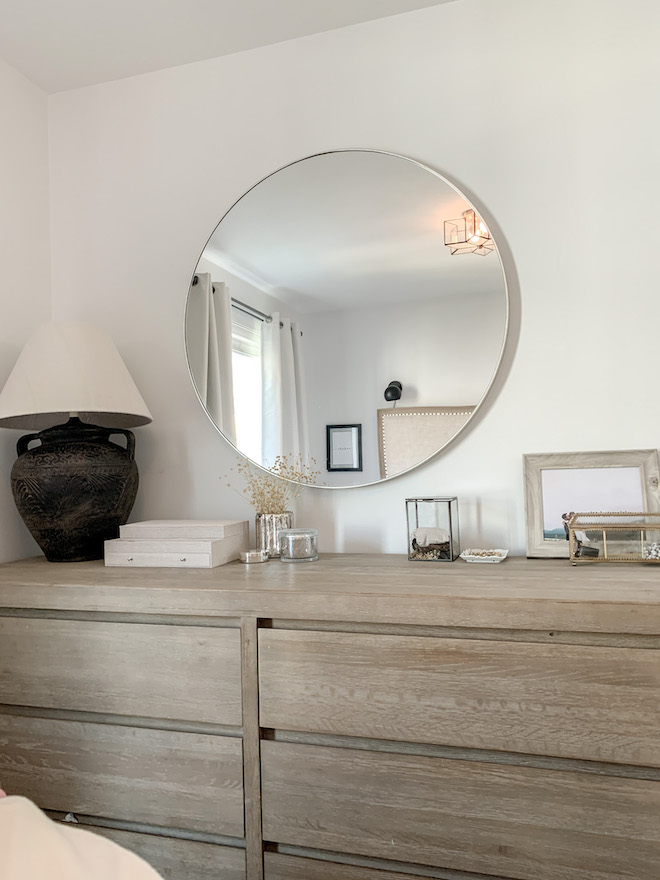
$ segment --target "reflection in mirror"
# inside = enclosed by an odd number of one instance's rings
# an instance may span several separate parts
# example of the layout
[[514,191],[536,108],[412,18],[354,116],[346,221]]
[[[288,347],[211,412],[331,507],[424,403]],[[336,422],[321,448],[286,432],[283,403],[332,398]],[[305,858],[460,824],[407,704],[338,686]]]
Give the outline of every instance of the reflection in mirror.
[[[265,468],[273,465],[278,455],[321,473],[316,482],[328,486],[364,485],[388,478],[426,461],[460,432],[484,397],[498,369],[506,334],[508,306],[505,278],[497,249],[480,256],[444,246],[444,223],[473,208],[457,189],[436,173],[412,160],[384,152],[348,150],[315,155],[286,166],[255,185],[228,211],[210,237],[196,268],[186,307],[186,348],[193,383],[210,419],[240,453]],[[362,471],[327,470],[327,427],[333,425],[360,425]],[[401,386],[401,398],[384,394],[395,379]]]

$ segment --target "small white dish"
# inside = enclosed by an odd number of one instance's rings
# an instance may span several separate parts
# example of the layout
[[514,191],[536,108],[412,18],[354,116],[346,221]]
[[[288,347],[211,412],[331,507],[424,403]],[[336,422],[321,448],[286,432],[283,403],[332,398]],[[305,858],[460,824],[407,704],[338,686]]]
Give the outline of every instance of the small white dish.
[[508,549],[498,549],[486,550],[469,548],[460,552],[460,558],[467,562],[482,563],[498,563],[503,561],[508,555]]

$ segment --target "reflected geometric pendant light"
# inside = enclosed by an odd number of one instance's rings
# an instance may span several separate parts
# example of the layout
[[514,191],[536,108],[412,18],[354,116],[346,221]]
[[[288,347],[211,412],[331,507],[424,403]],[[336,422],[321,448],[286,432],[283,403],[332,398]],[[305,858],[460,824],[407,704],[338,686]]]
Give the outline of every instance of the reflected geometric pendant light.
[[482,220],[472,208],[464,211],[461,218],[444,222],[444,244],[450,247],[451,254],[471,253],[486,255],[494,250],[494,243],[486,226]]

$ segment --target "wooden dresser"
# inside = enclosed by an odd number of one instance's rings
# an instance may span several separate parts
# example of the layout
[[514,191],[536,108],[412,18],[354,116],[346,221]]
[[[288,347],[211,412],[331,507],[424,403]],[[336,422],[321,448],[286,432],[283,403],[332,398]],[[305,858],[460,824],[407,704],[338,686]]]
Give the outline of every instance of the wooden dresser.
[[567,561],[510,559],[499,565],[409,562],[402,557],[335,555],[311,564],[228,565],[210,570],[104,568],[103,563],[50,564],[39,558],[0,566],[0,784],[11,794],[25,794],[56,817],[85,824],[145,856],[166,878],[188,880],[410,880],[414,876],[464,880],[659,880],[660,871],[660,569],[639,565],[571,567]]

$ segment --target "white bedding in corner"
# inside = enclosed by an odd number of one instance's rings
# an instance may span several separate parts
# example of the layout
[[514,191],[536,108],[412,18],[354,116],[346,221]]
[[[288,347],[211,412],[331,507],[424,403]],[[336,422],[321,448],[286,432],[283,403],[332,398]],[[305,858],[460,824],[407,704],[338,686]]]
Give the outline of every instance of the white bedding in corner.
[[160,875],[143,860],[113,842],[91,832],[52,821],[30,801],[21,796],[0,797],[0,880],[159,880]]

